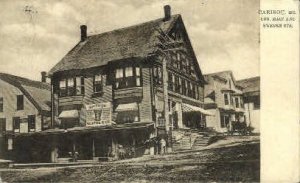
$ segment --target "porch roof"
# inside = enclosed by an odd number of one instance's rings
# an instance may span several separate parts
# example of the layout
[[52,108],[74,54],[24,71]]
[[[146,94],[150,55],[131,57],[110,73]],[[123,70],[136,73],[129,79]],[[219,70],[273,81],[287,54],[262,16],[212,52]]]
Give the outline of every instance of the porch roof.
[[183,113],[184,112],[199,112],[205,115],[209,115],[212,116],[214,115],[210,112],[202,108],[195,106],[194,106],[187,104],[183,103],[182,106]]
[[138,104],[135,102],[133,103],[119,104],[116,109],[115,111],[119,112],[124,111],[137,111],[138,109]]
[[68,134],[75,134],[93,132],[108,131],[127,130],[144,128],[148,128],[152,126],[154,127],[154,122],[135,122],[137,123],[119,124],[115,125],[99,126],[93,126],[79,127],[75,127],[67,129],[50,129],[38,132],[26,133],[15,134],[16,137],[26,136],[45,135],[49,135]]
[[59,116],[58,118],[79,118],[79,111],[77,110],[65,110],[67,111],[62,111]]

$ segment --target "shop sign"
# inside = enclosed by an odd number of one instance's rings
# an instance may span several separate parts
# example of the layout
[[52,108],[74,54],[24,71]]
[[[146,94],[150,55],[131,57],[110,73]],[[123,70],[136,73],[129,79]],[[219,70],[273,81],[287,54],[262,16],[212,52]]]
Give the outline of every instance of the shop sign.
[[111,117],[112,109],[110,101],[105,103],[101,103],[86,105],[86,126],[98,126],[111,125]]

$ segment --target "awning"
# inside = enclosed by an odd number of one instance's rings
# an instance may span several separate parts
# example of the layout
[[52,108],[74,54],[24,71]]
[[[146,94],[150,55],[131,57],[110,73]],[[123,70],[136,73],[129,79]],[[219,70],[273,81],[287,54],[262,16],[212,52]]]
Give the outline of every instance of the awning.
[[190,105],[188,104],[184,104],[183,102],[182,107],[183,112],[199,112],[205,115],[209,115],[212,116],[214,115],[210,112],[202,108],[195,106]]
[[125,104],[119,104],[116,109],[115,111],[117,112],[126,111],[137,111],[138,109],[138,104],[136,103],[129,103]]
[[77,110],[65,110],[67,111],[62,111],[59,116],[58,118],[79,118],[79,111]]

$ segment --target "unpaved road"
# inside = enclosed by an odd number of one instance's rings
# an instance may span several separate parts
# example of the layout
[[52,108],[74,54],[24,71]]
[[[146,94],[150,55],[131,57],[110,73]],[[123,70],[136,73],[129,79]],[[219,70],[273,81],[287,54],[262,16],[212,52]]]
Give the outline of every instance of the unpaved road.
[[219,147],[168,155],[157,157],[137,158],[139,159],[121,161],[96,165],[88,165],[57,168],[46,168],[10,170],[4,170],[0,171],[0,175],[3,181],[12,182],[200,182],[216,181],[253,182],[258,182],[260,175],[260,149],[258,140],[251,140],[235,141],[231,139],[228,144],[224,143]]

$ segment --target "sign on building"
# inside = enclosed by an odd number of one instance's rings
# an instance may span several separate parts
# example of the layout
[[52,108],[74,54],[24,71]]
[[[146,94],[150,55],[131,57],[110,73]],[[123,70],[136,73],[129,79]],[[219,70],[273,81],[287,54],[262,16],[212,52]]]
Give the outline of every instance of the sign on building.
[[110,102],[105,102],[107,103],[102,103],[86,105],[86,126],[98,126],[107,125],[111,125],[112,107]]

